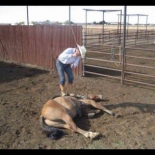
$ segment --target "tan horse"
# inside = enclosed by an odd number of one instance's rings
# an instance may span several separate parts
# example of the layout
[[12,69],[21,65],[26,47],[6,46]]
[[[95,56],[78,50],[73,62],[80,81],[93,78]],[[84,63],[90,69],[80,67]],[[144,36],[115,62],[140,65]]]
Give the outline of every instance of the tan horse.
[[[111,115],[114,115],[114,113],[98,103],[94,102],[97,101],[99,101],[101,98],[99,96],[95,96],[95,95],[90,94],[80,99],[78,99],[75,97],[68,96],[58,97],[53,98],[47,101],[44,105],[41,112],[40,121],[42,129],[42,130],[46,132],[48,138],[53,139],[57,139],[61,138],[64,132],[61,129],[61,128],[68,129],[74,132],[79,133],[83,135],[87,138],[94,139],[100,136],[101,134],[97,132],[86,131],[81,129],[78,127],[76,125],[73,120],[76,116],[87,115],[88,117],[92,117],[99,113],[100,111],[101,110]],[[95,108],[97,108],[93,110],[89,110],[88,107],[91,106]]]

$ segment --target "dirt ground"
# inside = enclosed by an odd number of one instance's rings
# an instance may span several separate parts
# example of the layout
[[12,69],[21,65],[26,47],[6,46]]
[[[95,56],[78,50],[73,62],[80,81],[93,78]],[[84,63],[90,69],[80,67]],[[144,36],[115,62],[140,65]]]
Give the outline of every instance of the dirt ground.
[[46,137],[45,133],[42,132],[39,122],[39,118],[42,106],[53,95],[59,94],[58,75],[56,71],[49,72],[37,69],[24,67],[11,63],[11,64],[0,62],[0,136],[0,149],[155,149],[155,143],[155,89],[137,85],[121,85],[120,81],[115,81],[107,78],[94,76],[75,76],[75,82],[74,82],[76,93],[83,95],[87,93],[100,94],[109,100],[98,103],[113,111],[116,115],[114,117],[106,113],[102,113],[95,117],[90,119],[86,118],[87,117],[76,118],[75,121],[80,128],[92,131],[100,132],[102,135],[98,140],[91,140],[86,138],[82,135],[64,130],[69,134],[58,140],[51,140]]

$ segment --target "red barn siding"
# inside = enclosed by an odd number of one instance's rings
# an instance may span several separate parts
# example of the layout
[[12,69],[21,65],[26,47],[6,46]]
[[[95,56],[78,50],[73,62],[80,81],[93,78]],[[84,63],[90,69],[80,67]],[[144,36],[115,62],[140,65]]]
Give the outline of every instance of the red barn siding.
[[[56,59],[58,56],[65,48],[70,47],[75,47],[77,42],[80,45],[82,45],[82,26],[78,26],[76,25],[72,26],[66,25],[54,25],[50,26],[46,25],[25,26],[6,26],[2,25],[1,27],[0,25],[0,59],[3,60],[7,60],[15,62],[20,63],[23,65],[29,64],[36,67],[41,67],[46,70],[55,69],[56,69]],[[75,74],[82,74],[82,69],[81,65],[79,65],[74,71]],[[75,34],[75,39],[74,37]],[[81,62],[79,63],[82,64]]]

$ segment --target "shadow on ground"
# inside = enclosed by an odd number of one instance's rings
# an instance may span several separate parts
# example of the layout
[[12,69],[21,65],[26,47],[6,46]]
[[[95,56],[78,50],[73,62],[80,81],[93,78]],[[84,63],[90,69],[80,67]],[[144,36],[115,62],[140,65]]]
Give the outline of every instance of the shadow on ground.
[[0,72],[1,76],[0,80],[0,84],[5,82],[9,82],[13,80],[18,80],[23,78],[28,77],[36,76],[40,74],[45,74],[50,72],[42,70],[39,69],[26,67],[22,66],[12,63],[0,62]]

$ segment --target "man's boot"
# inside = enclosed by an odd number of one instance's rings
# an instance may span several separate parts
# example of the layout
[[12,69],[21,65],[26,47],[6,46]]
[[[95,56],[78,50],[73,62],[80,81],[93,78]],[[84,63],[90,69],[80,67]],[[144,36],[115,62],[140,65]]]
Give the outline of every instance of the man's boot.
[[75,96],[76,95],[75,90],[72,84],[68,84],[67,91],[67,95],[71,96]]
[[61,94],[61,96],[67,96],[67,94],[65,86],[64,86],[60,84]]

